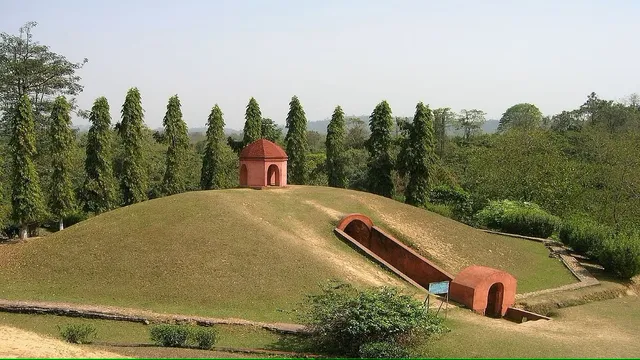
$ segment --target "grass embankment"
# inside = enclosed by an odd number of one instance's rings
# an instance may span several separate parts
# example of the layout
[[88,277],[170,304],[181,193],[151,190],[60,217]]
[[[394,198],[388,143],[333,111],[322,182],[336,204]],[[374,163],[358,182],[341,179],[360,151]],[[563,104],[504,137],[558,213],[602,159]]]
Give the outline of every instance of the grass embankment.
[[[210,351],[191,349],[162,348],[153,345],[149,338],[149,326],[137,323],[103,320],[72,318],[50,315],[35,315],[0,313],[0,324],[34,332],[54,338],[60,338],[58,326],[62,327],[71,324],[89,324],[95,327],[97,336],[90,348],[96,349],[127,356],[144,357],[248,357],[253,355],[242,353],[233,353],[216,350]],[[246,326],[217,325],[219,339],[215,345],[219,348],[231,348],[254,349],[265,348],[278,341],[278,335],[262,329]]]
[[108,212],[46,237],[17,244],[0,245],[0,298],[60,301],[142,308],[154,311],[268,321],[290,321],[296,318],[291,312],[307,293],[317,291],[319,283],[333,277],[361,285],[404,285],[400,280],[369,261],[334,236],[333,229],[343,214],[357,212],[371,216],[378,226],[389,231],[453,273],[471,264],[482,264],[506,270],[518,278],[518,292],[525,292],[554,287],[576,281],[558,260],[548,258],[547,250],[539,243],[488,234],[430,212],[367,193],[320,187],[293,187],[261,191],[241,189],[187,193],[146,202]]
[[428,344],[424,350],[424,355],[431,357],[492,357],[496,358],[505,357],[515,358],[540,357],[567,357],[580,358],[607,357],[611,358],[626,357],[637,357],[640,352],[640,344],[637,340],[637,331],[640,327],[640,299],[636,296],[628,296],[623,298],[601,301],[558,310],[558,316],[550,321],[539,320],[518,324],[498,319],[491,319],[475,315],[463,310],[453,310],[446,324],[453,330],[441,338]]
[[[552,357],[635,357],[640,351],[636,330],[640,324],[640,299],[636,295],[601,301],[559,310],[556,319],[549,321],[534,321],[518,324],[504,320],[487,318],[461,309],[450,309],[446,323],[453,331],[429,341],[421,350],[421,357],[493,357],[497,358]],[[213,351],[151,347],[140,347],[141,344],[150,344],[147,325],[114,321],[80,319],[43,315],[29,315],[0,313],[0,325],[7,325],[53,337],[58,337],[57,325],[76,323],[91,323],[98,329],[96,343],[87,348],[138,357],[232,357],[239,356],[264,357],[264,354],[248,354]],[[220,338],[215,347],[255,348],[288,350],[277,346],[279,336],[262,329],[239,326],[218,326]]]

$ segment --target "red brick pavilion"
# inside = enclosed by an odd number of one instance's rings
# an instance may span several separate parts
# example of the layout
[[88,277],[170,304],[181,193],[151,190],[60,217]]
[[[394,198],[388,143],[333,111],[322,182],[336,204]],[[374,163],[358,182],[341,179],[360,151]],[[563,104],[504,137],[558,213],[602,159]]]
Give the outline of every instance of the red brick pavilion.
[[288,157],[283,149],[271,141],[264,139],[260,139],[247,145],[240,153],[240,187],[259,187],[259,188],[271,186],[281,187],[287,185],[287,163]]

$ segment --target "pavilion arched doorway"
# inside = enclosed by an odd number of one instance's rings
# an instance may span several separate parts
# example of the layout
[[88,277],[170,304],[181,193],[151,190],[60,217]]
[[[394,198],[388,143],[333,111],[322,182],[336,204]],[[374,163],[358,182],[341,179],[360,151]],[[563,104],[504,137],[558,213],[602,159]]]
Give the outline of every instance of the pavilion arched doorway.
[[240,171],[240,186],[247,186],[248,184],[248,172],[246,164],[242,164]]
[[267,186],[280,186],[280,171],[278,166],[274,164],[273,164],[268,167],[267,174]]
[[504,288],[503,284],[499,283],[495,283],[489,288],[487,300],[487,306],[485,310],[485,315],[491,317],[502,317],[502,305],[504,292]]

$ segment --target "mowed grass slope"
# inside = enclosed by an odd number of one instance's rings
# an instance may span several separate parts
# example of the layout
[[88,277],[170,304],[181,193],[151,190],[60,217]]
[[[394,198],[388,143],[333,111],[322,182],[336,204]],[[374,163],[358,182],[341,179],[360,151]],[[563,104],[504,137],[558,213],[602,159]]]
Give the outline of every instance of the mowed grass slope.
[[156,311],[273,321],[287,321],[295,318],[291,312],[306,294],[317,291],[320,283],[332,277],[363,285],[407,285],[359,254],[333,235],[332,231],[342,215],[351,212],[360,212],[371,216],[376,224],[415,246],[422,253],[454,273],[467,265],[477,263],[504,269],[514,274],[519,280],[519,292],[553,287],[574,281],[569,272],[556,260],[548,258],[546,249],[538,243],[487,234],[435,214],[367,193],[320,187],[292,187],[260,191],[245,189],[193,192],[149,201],[106,213],[44,238],[0,246],[0,297],[13,299],[50,300],[144,308]]

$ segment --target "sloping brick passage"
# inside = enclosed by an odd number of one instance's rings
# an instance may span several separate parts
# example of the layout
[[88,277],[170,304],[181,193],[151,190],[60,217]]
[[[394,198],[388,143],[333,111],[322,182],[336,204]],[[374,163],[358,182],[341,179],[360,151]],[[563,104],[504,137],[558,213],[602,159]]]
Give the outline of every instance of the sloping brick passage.
[[503,271],[482,266],[471,266],[462,270],[457,276],[453,276],[379,228],[374,225],[370,218],[361,214],[350,214],[343,218],[335,229],[336,234],[343,239],[350,242],[372,258],[415,286],[427,290],[430,282],[450,281],[449,298],[481,314],[499,317],[505,315],[507,309],[515,303],[515,297],[517,281],[514,277]]

